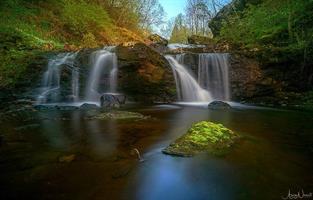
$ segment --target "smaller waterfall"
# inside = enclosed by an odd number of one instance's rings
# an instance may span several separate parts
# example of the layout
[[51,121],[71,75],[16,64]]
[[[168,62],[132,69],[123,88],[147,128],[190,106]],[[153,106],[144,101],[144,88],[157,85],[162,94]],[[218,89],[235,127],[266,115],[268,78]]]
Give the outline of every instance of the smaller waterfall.
[[110,74],[110,85],[109,92],[111,93],[115,93],[117,92],[117,88],[118,70],[117,58],[116,54],[112,54],[112,68]]
[[75,102],[79,101],[79,73],[78,68],[74,67],[76,68],[73,68],[72,73],[72,91],[73,101]]
[[93,62],[92,69],[87,82],[86,92],[86,96],[85,97],[87,101],[98,102],[100,98],[101,92],[101,87],[100,89],[101,83],[100,84],[102,75],[103,77],[104,72],[108,72],[107,74],[109,81],[107,81],[104,85],[109,86],[104,91],[108,93],[114,93],[116,92],[117,84],[117,74],[118,70],[117,61],[117,57],[115,53],[110,52],[106,50],[99,50],[92,55],[93,57]]
[[74,61],[77,54],[77,52],[75,53],[64,53],[60,54],[53,58],[49,60],[48,64],[48,68],[46,72],[44,73],[42,81],[42,86],[40,90],[40,94],[37,98],[37,104],[47,103],[48,101],[57,102],[61,99],[59,97],[60,91],[60,74],[62,65],[66,65],[72,68],[72,95],[74,98],[78,98],[79,92],[78,87],[79,89],[78,83],[79,85],[79,75],[77,70],[74,66]]
[[178,98],[180,101],[191,102],[195,101],[200,102],[202,101],[205,102],[212,100],[211,97],[210,93],[202,88],[200,86],[195,79],[186,69],[183,65],[179,64],[180,63],[171,56],[167,55],[166,58],[169,62],[172,68],[176,84],[177,91],[178,95]]
[[204,88],[209,91],[212,95],[214,99],[221,100],[230,100],[229,81],[229,77],[228,72],[229,64],[228,62],[229,58],[229,54],[223,53],[206,53],[199,55],[198,68],[198,82],[202,88]]

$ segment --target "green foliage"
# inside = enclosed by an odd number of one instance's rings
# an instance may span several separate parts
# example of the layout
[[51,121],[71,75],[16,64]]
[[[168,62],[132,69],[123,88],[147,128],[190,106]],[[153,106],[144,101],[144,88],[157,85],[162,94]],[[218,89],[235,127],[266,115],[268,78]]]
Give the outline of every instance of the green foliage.
[[84,47],[93,48],[97,47],[98,44],[97,43],[95,36],[91,33],[86,33],[88,34],[84,34],[82,40],[82,44]]
[[[31,57],[35,51],[39,51],[44,52],[52,50],[63,50],[66,46],[66,50],[76,49],[85,47],[90,48],[96,47],[100,45],[124,42],[126,40],[132,40],[135,35],[136,40],[141,40],[141,35],[124,29],[118,26],[130,27],[138,27],[137,15],[134,10],[123,12],[120,8],[126,9],[136,5],[128,3],[126,0],[118,0],[113,2],[125,2],[125,4],[120,4],[118,8],[116,5],[112,7],[102,2],[112,2],[105,0],[101,1],[85,0],[49,0],[45,1],[39,0],[1,0],[0,3],[0,66],[0,88],[9,88],[15,86],[20,79],[26,73]],[[122,20],[119,16],[124,16]]]
[[312,89],[313,83],[313,65],[312,61],[313,57],[313,8],[313,0],[262,0],[259,4],[251,5],[248,4],[242,11],[235,12],[231,15],[225,16],[219,37],[219,39],[228,41],[238,46],[249,50],[261,62],[266,65],[273,65],[271,64],[294,66],[294,71],[297,71],[304,87]]
[[188,28],[184,19],[184,16],[181,14],[179,14],[176,18],[175,20],[173,29],[171,34],[170,41],[172,43],[187,43],[187,38],[189,34],[190,30]]
[[309,35],[312,35],[312,26],[310,25],[313,22],[311,17],[313,13],[312,1],[302,0],[280,0],[276,1],[266,0],[262,4],[254,5],[250,5],[240,13],[236,13],[224,20],[221,32],[221,37],[234,42],[235,43],[240,43],[248,46],[273,45],[280,47],[289,46],[292,48],[296,48],[296,46],[300,46],[309,39]]
[[112,25],[111,20],[105,10],[100,7],[93,4],[89,4],[82,0],[62,0],[63,8],[60,12],[61,15],[60,18],[66,29],[74,35],[79,36],[91,33],[96,36],[99,30],[108,29],[112,29]]

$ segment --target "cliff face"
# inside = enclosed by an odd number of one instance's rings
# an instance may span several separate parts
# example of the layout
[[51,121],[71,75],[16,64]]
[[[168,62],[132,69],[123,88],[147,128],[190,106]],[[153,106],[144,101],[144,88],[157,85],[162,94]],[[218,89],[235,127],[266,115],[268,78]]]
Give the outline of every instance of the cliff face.
[[143,102],[168,102],[176,100],[176,93],[174,77],[168,62],[163,56],[156,51],[149,47],[141,43],[137,43],[137,44],[129,46],[118,46],[117,50],[119,69],[119,86],[121,91],[125,92],[126,95],[130,96],[133,100]]
[[275,1],[265,0],[233,0],[230,4],[224,7],[209,24],[214,34],[216,41],[230,44],[228,52],[232,54],[234,74],[231,75],[234,80],[233,91],[239,91],[246,87],[245,92],[234,92],[236,98],[253,102],[267,102],[271,104],[284,104],[294,98],[298,98],[296,93],[304,93],[313,89],[312,45],[313,41],[312,35],[313,31],[312,26],[312,13],[313,3],[308,1],[287,1],[279,0]]

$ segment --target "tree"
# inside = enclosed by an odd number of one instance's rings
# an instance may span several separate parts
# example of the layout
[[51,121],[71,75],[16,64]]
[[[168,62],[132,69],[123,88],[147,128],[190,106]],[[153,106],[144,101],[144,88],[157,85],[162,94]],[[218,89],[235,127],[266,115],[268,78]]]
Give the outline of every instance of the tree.
[[140,22],[141,28],[148,30],[152,28],[153,25],[157,26],[162,24],[163,22],[164,24],[164,17],[165,13],[163,7],[159,4],[158,0],[137,0],[139,1],[137,9],[137,12],[140,13]]
[[170,42],[175,43],[185,43],[187,41],[187,37],[189,32],[188,28],[186,24],[185,17],[184,18],[183,14],[179,14],[175,19],[174,25],[173,28],[170,39]]
[[207,35],[207,34],[209,30],[208,24],[208,20],[212,17],[212,15],[209,10],[205,0],[188,0],[186,10],[186,16],[188,25],[190,30],[192,34],[201,35]]

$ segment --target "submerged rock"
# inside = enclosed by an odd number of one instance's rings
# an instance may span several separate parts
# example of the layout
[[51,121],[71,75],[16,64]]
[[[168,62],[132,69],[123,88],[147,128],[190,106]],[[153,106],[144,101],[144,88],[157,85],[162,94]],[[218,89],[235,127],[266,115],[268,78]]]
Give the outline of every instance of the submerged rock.
[[216,109],[220,110],[231,109],[231,107],[228,103],[221,101],[215,101],[211,102],[208,106],[209,109]]
[[212,122],[206,121],[202,121],[194,124],[187,132],[187,133],[182,136],[172,143],[162,151],[163,153],[178,156],[182,156],[189,157],[201,152],[205,152],[216,155],[224,155],[227,151],[239,136],[229,129],[228,129],[221,124],[216,124]]
[[151,116],[146,116],[139,113],[134,112],[120,111],[110,111],[112,112],[107,112],[101,113],[95,116],[93,116],[89,119],[94,119],[107,120],[111,119],[120,120],[125,120],[129,119],[136,120],[143,120],[151,118],[149,117]]
[[59,162],[62,163],[69,163],[75,160],[76,156],[75,154],[70,154],[72,155],[63,156],[59,157]]

